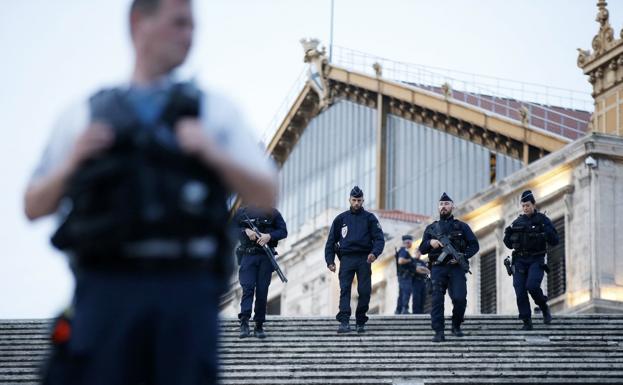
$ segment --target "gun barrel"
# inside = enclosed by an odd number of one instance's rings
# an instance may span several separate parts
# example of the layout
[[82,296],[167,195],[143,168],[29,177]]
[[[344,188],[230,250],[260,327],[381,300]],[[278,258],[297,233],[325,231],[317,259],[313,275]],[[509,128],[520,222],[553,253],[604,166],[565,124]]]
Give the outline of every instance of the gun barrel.
[[289,282],[288,281],[277,262],[275,257],[272,251],[268,245],[264,245],[264,249],[269,258],[272,265],[278,276],[283,283]]

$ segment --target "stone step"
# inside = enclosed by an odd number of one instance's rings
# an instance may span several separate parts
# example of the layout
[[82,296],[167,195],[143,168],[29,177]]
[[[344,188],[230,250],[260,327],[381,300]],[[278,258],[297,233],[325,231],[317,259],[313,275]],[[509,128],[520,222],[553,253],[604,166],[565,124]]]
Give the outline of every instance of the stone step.
[[[339,336],[339,341],[317,339],[275,338],[258,339],[253,337],[231,341],[227,345],[233,348],[240,347],[262,347],[297,348],[303,346],[311,348],[316,347],[329,347],[334,346],[339,347],[343,346],[379,349],[391,349],[403,347],[414,347],[414,342],[418,342],[418,346],[439,346],[431,342],[431,337],[415,341],[402,339],[398,340],[368,336],[364,337],[356,336]],[[455,346],[496,346],[502,344],[506,346],[528,346],[535,343],[546,344],[552,346],[560,345],[571,346],[605,346],[609,344],[618,345],[621,339],[599,338],[587,339],[579,337],[540,337],[527,336],[523,338],[505,339],[467,336],[460,338],[446,335],[446,343]],[[11,345],[2,347],[9,350]],[[297,343],[294,347],[291,343]]]
[[[273,371],[286,372],[301,371],[339,373],[344,372],[353,373],[357,372],[366,373],[377,373],[393,371],[401,372],[405,371],[409,372],[414,370],[421,371],[446,371],[465,370],[466,366],[464,362],[458,361],[440,363],[434,362],[420,362],[409,365],[397,365],[393,363],[368,363],[364,366],[359,366],[355,368],[346,366],[341,363],[332,363],[319,366],[313,363],[302,362],[294,364],[294,363],[273,362],[265,364],[248,364],[244,363],[232,364],[223,364],[222,369],[226,372],[231,372],[240,377],[245,372],[269,372]],[[520,365],[514,362],[508,363],[494,361],[490,362],[471,363],[468,369],[472,371],[491,370],[526,371],[535,370],[604,370],[619,369],[623,374],[623,367],[618,363],[608,363],[586,362],[582,364],[574,363],[552,363],[524,362]],[[0,369],[1,374],[5,369]]]
[[[561,315],[553,313],[554,319],[564,322],[586,323],[603,322],[608,322],[621,323],[623,321],[619,315]],[[392,323],[411,322],[423,322],[431,319],[429,314],[421,315],[389,315],[385,316],[369,315],[369,322],[379,322],[383,323],[388,322]],[[333,315],[309,317],[290,317],[267,315],[267,321],[274,322],[283,322],[287,323],[292,322],[310,323],[327,322],[337,322]],[[474,321],[480,323],[503,322],[518,321],[517,315],[495,315],[491,316],[481,315],[467,315],[464,319]],[[221,323],[233,322],[237,323],[238,319],[235,317],[221,317]],[[542,315],[538,314],[532,314],[533,319],[538,320],[542,320]],[[447,314],[444,318],[449,320],[452,317]],[[351,321],[355,319],[351,314]]]
[[[270,316],[266,323],[267,339],[238,338],[238,319],[224,318],[221,323],[222,334],[219,348],[222,384],[397,384],[510,383],[542,384],[615,383],[623,384],[623,316],[607,315],[557,316],[551,325],[543,325],[539,315],[535,317],[535,330],[528,332],[518,330],[522,323],[513,316],[469,316],[463,326],[466,337],[457,338],[446,332],[446,343],[436,344],[431,342],[430,316],[407,315],[403,316],[372,316],[367,325],[367,334],[336,335],[337,323],[333,317],[284,317]],[[50,320],[0,321],[0,384],[20,384],[37,383],[40,366],[49,349]],[[451,326],[448,317],[446,327]]]
[[[237,335],[221,337],[221,342],[234,345],[260,343],[264,344],[298,342],[312,344],[316,343],[341,345],[347,342],[366,341],[372,343],[379,343],[380,346],[398,344],[411,344],[415,342],[425,342],[430,340],[433,335],[432,332],[424,332],[416,334],[378,335],[374,333],[359,334],[354,332],[343,334],[331,333],[333,334],[304,337],[300,337],[293,334],[283,335],[275,332],[267,333],[267,339],[261,340],[253,337],[241,338]],[[502,336],[495,334],[483,334],[466,332],[464,337],[455,337],[449,332],[445,332],[446,339],[459,342],[464,341],[484,343],[520,343],[530,341],[543,341],[553,343],[569,341],[576,341],[580,344],[589,344],[593,342],[598,345],[609,341],[615,343],[623,342],[623,333],[606,333],[599,335],[552,334],[544,333],[518,333]],[[49,346],[49,339],[29,339],[0,340],[0,350],[21,345],[35,348]]]
[[[273,327],[293,327],[300,328],[304,327],[308,328],[313,327],[336,327],[340,324],[336,320],[332,320],[313,322],[302,322],[298,320],[292,320],[287,322],[271,320],[269,319],[264,323]],[[609,327],[607,326],[618,327],[623,326],[623,322],[593,322],[589,323],[564,321],[559,319],[554,319],[548,327],[556,328],[571,327],[592,329],[602,327]],[[425,320],[397,322],[367,321],[367,327],[374,327],[387,328],[400,327],[425,328],[430,328],[431,324],[430,318]],[[479,328],[486,328],[497,327],[504,328],[515,325],[522,325],[521,320],[516,319],[497,322],[481,322],[469,319],[464,322],[463,326],[471,326]],[[232,321],[230,322],[221,322],[222,327],[226,328],[234,328],[239,326],[239,321]],[[542,319],[533,319],[534,326],[543,325]],[[449,325],[452,319],[446,319],[445,323]],[[355,320],[351,319],[350,324],[354,326]],[[249,322],[252,326],[253,321]]]
[[[587,364],[587,357],[583,355],[577,355],[574,357],[563,357],[557,356],[541,357],[537,357],[531,356],[496,357],[490,360],[495,363],[516,365],[521,363],[534,364],[570,364],[583,366]],[[376,357],[348,358],[341,357],[339,362],[341,366],[352,365],[364,365],[367,367],[378,365],[409,366],[419,365],[430,360],[430,356],[426,357],[422,356],[417,358],[405,358],[401,357],[393,358],[380,358]],[[271,356],[263,358],[259,357],[245,357],[244,364],[249,366],[258,365],[263,365],[268,363],[272,366],[286,365],[290,362],[300,362],[301,365],[316,365],[323,368],[336,362],[332,357],[325,358],[320,358],[300,357],[296,360],[287,361],[283,358],[271,357]],[[433,358],[436,365],[454,364],[458,359],[461,364],[470,363],[478,364],[483,362],[483,358],[469,358],[452,356],[448,357],[442,356],[437,356]],[[623,362],[623,357],[616,357],[616,358],[600,356],[595,356],[590,358],[590,364],[611,364],[620,367]],[[237,357],[227,358],[222,357],[220,361],[224,366],[232,365],[230,366],[240,365],[240,361]]]
[[244,378],[250,381],[262,378],[277,380],[281,378],[290,378],[295,377],[299,379],[308,378],[324,378],[328,377],[335,378],[379,377],[394,378],[429,378],[454,376],[467,378],[476,376],[482,378],[500,378],[511,379],[515,377],[542,377],[553,376],[563,378],[582,378],[586,379],[605,378],[623,378],[623,370],[586,369],[574,370],[539,370],[517,368],[506,370],[479,369],[475,370],[449,370],[441,368],[437,370],[412,370],[399,371],[395,369],[391,369],[382,372],[378,371],[355,370],[347,370],[328,373],[322,370],[298,370],[294,368],[288,371],[281,372],[276,370],[256,371],[249,372],[239,371],[235,372],[224,370],[220,378]]
[[[435,333],[431,330],[404,331],[392,332],[382,331],[366,329],[365,333],[356,333],[353,327],[350,332],[341,334],[337,333],[337,328],[320,332],[308,333],[297,333],[291,332],[283,333],[268,327],[264,330],[269,337],[278,338],[285,338],[307,340],[333,340],[352,339],[353,337],[398,340],[405,338],[419,338],[432,337]],[[563,331],[536,330],[530,331],[515,330],[509,331],[491,331],[487,330],[483,331],[462,329],[466,336],[494,340],[519,339],[529,337],[549,337],[556,338],[575,337],[577,338],[586,337],[590,339],[599,337],[617,339],[623,336],[623,332],[616,330],[605,330],[600,334],[595,331],[591,331],[584,334],[584,331],[571,332]],[[229,340],[236,341],[241,340],[239,337],[239,330],[229,332],[223,332],[221,335],[223,340]],[[446,327],[445,332],[446,337],[452,335],[450,329]]]
[[[619,351],[613,352],[593,352],[579,351],[575,352],[563,351],[542,351],[536,356],[532,350],[521,351],[513,352],[507,356],[500,355],[500,352],[447,352],[443,353],[443,357],[448,360],[456,359],[481,361],[485,359],[508,360],[556,360],[573,360],[577,359],[584,360],[588,359],[593,360],[619,360],[623,359],[623,352]],[[312,353],[294,354],[290,352],[278,352],[280,353],[256,354],[245,356],[245,362],[267,362],[267,360],[279,360],[287,362],[287,359],[298,360],[304,359],[307,361],[328,361],[333,362],[334,358],[323,353]],[[371,356],[365,353],[345,352],[340,356],[340,362],[349,360],[353,361],[368,360],[378,361],[389,360],[404,360],[410,362],[417,362],[425,360],[430,360],[431,354],[426,351],[416,352],[412,351],[403,353],[397,357],[390,357],[379,355]],[[220,357],[223,362],[230,360],[234,362],[239,362],[238,354],[222,353]]]
[[[498,352],[501,354],[514,354],[515,352],[530,351],[535,353],[548,352],[620,352],[622,346],[586,347],[573,347],[573,345],[551,346],[540,346],[536,345],[528,348],[525,346],[518,347],[498,346],[493,345],[484,347],[459,346],[445,342],[440,344],[405,347],[392,350],[380,351],[377,349],[354,349],[350,346],[344,347],[331,347],[324,349],[321,347],[310,348],[302,347],[283,349],[276,348],[274,352],[287,352],[293,355],[297,353],[301,354],[306,353],[313,353],[340,354],[346,351],[361,353],[390,354],[388,353],[401,354],[410,352],[416,349],[435,349],[435,353],[442,354],[449,352]],[[236,354],[245,356],[245,354],[268,354],[273,352],[260,347],[248,348],[232,348],[225,346],[221,346],[218,351],[222,354]]]
[[[254,379],[252,383],[256,385],[312,385],[316,384],[329,385],[374,384],[407,385],[425,385],[462,384],[493,384],[508,383],[523,384],[585,384],[589,383],[586,378],[559,378],[550,376],[545,378],[522,377],[514,380],[503,378],[483,378],[476,376],[472,376],[468,378],[459,377],[435,378],[419,378],[415,379],[409,378],[404,379],[356,378],[312,378],[299,379],[295,378],[268,379]],[[222,379],[221,385],[247,385],[250,383],[248,379]],[[592,381],[591,383],[610,384],[621,384],[621,380],[617,378],[600,378],[599,381]]]

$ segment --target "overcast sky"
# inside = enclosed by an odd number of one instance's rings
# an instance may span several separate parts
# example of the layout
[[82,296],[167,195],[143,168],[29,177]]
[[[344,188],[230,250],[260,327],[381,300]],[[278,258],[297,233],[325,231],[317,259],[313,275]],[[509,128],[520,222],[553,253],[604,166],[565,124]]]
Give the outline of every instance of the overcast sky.
[[[0,143],[0,168],[3,181],[0,205],[0,318],[51,317],[69,301],[73,282],[62,256],[51,249],[48,239],[54,225],[49,219],[28,224],[23,215],[22,195],[30,174],[39,157],[54,121],[63,109],[103,85],[110,85],[127,79],[132,61],[127,24],[128,0],[35,0],[13,1],[4,0],[0,13],[0,125],[4,138]],[[595,0],[483,0],[385,1],[335,0],[334,44],[396,60],[582,91],[590,94],[590,86],[576,64],[577,48],[588,48],[597,30]],[[184,73],[194,76],[203,84],[225,93],[245,111],[247,119],[260,135],[270,121],[303,68],[300,38],[310,36],[328,42],[330,26],[330,0],[244,0],[216,1],[196,0],[197,33],[194,48]],[[623,14],[623,3],[611,1],[609,8],[615,36],[619,36]]]

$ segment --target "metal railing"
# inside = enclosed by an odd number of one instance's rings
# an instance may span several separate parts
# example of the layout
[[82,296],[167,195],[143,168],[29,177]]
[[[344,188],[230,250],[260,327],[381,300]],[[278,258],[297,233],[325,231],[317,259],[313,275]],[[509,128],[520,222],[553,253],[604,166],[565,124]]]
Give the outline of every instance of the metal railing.
[[[451,95],[453,99],[488,110],[517,121],[522,121],[522,110],[526,108],[529,125],[573,139],[585,135],[590,114],[594,110],[593,100],[589,93],[555,87],[549,87],[538,84],[518,81],[417,64],[395,61],[366,53],[334,45],[332,64],[351,70],[375,76],[373,65],[378,62],[382,68],[382,77],[409,84],[441,94],[443,93],[442,85],[447,84],[451,86]],[[299,74],[279,108],[263,132],[261,139],[265,145],[269,142],[307,81],[308,70],[306,65]]]
[[292,104],[304,87],[308,78],[308,69],[306,65],[299,74],[273,117],[262,133],[261,140],[265,147],[267,146],[292,106]]
[[449,84],[452,90],[452,98],[502,115],[521,122],[521,108],[526,107],[530,125],[574,139],[585,134],[588,118],[593,108],[593,101],[589,93],[488,76],[423,65],[395,61],[347,48],[338,46],[334,47],[332,64],[371,75],[376,75],[373,66],[376,62],[381,65],[383,78],[411,84],[438,93],[443,93],[442,84]]

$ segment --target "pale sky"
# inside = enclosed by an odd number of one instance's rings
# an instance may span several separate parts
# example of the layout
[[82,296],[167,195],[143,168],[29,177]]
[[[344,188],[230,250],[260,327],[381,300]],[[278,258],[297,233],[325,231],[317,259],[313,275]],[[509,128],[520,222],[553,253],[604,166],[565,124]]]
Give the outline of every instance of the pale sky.
[[[28,178],[40,155],[53,123],[63,109],[102,86],[127,80],[132,60],[126,22],[129,0],[38,0],[4,1],[0,7],[0,124],[4,139],[0,143],[0,169],[3,180],[0,207],[0,318],[30,318],[51,317],[70,301],[73,282],[63,257],[49,246],[49,236],[55,225],[50,219],[29,224],[23,214],[22,197]],[[595,0],[478,0],[402,0],[335,0],[334,44],[396,60],[576,90],[590,93],[589,84],[576,64],[577,48],[588,49],[597,29]],[[225,1],[195,0],[198,27],[193,52],[183,73],[195,76],[203,85],[223,92],[237,103],[259,135],[263,132],[303,68],[300,37],[317,37],[326,45],[329,39],[330,0],[235,0]],[[609,8],[615,36],[619,37],[623,16],[623,2],[610,1]]]

